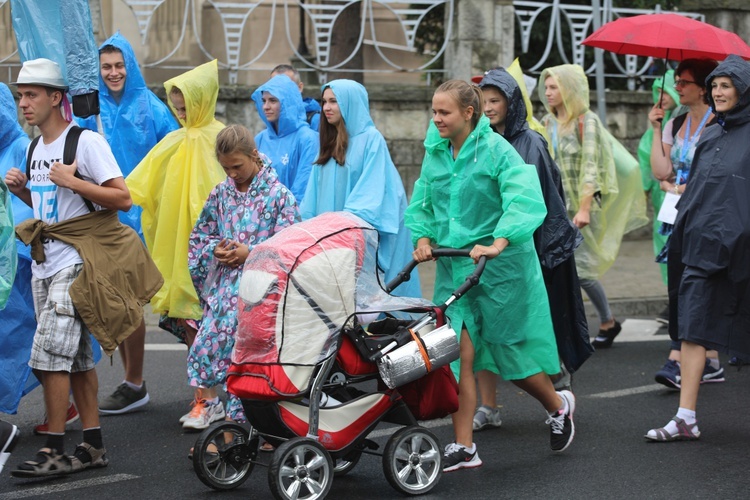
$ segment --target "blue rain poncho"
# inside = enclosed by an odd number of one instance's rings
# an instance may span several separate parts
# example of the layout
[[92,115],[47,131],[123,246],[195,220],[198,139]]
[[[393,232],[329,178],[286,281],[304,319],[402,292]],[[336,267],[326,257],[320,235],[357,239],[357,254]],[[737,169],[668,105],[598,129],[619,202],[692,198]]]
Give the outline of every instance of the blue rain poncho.
[[[540,120],[547,128],[555,154],[554,158],[560,169],[569,217],[573,218],[579,210],[581,200],[587,196],[600,197],[601,205],[596,201],[591,201],[590,224],[580,230],[585,240],[575,253],[578,272],[580,279],[599,280],[613,264],[618,254],[623,235],[627,232],[647,224],[645,197],[642,189],[638,162],[609,132],[596,114],[589,110],[589,89],[587,77],[580,65],[566,64],[545,69],[540,76],[538,91],[540,99],[549,113]],[[551,76],[558,84],[567,116],[565,121],[560,121],[552,111],[545,96],[545,80]]]
[[171,132],[151,150],[126,180],[133,202],[143,207],[142,219],[145,241],[153,259],[164,279],[164,285],[151,301],[152,311],[174,318],[197,319],[202,318],[202,310],[188,270],[188,247],[189,237],[208,197],[215,186],[227,177],[215,156],[216,136],[225,126],[214,117],[219,88],[218,63],[214,60],[169,80],[164,85],[168,96],[173,87],[179,88],[183,94],[186,108],[186,120],[180,120],[183,127]]
[[[536,168],[526,163],[506,140],[491,130],[489,120],[483,115],[454,160],[448,139],[441,138],[434,122],[430,124],[425,141],[425,155],[420,176],[415,184],[411,202],[405,215],[406,224],[412,231],[414,241],[426,236],[438,247],[470,249],[477,245],[492,245],[496,238],[506,238],[510,244],[498,257],[488,260],[479,283],[445,311],[458,335],[465,327],[475,349],[473,371],[488,370],[500,374],[507,380],[523,379],[542,371],[551,375],[560,370],[548,299],[532,236],[547,214]],[[437,304],[446,300],[474,270],[475,266],[470,258],[441,258],[437,260],[434,300]],[[450,365],[458,378],[460,370],[460,359]]]
[[[9,231],[9,249],[18,256],[13,283],[5,308],[0,315],[0,364],[3,368],[0,372],[0,412],[11,414],[15,414],[22,395],[27,393],[38,384],[28,365],[36,324],[31,287],[31,260],[29,247],[25,245],[15,238],[13,226],[33,217],[32,208],[10,193],[12,217],[10,229],[3,227],[3,238],[5,238],[5,231]],[[10,168],[15,167],[25,171],[26,154],[29,138],[17,121],[16,104],[10,91],[5,84],[0,83],[0,179],[3,179]],[[0,270],[11,270],[0,264]]]
[[[312,166],[318,155],[319,147],[319,137],[317,132],[311,129],[306,120],[305,107],[297,85],[285,75],[278,75],[259,87],[252,95],[259,114],[267,128],[256,135],[255,140],[257,149],[271,160],[271,165],[276,171],[279,181],[291,191],[299,204],[303,199]],[[280,115],[275,127],[269,123],[263,111],[263,92],[267,92],[280,101],[281,106]]]
[[309,97],[303,98],[305,109],[306,119],[308,122],[311,129],[315,131],[319,131],[319,125],[321,117],[321,106],[316,100]]
[[[127,73],[123,90],[119,102],[111,95],[103,79],[99,75],[100,114],[104,133],[124,177],[127,177],[153,147],[170,132],[177,129],[179,125],[167,106],[152,92],[147,87],[130,44],[118,31],[99,47],[111,45],[119,49],[122,53]],[[135,230],[143,238],[141,226],[141,208],[135,204],[128,212],[118,212],[121,221]],[[79,125],[97,131],[95,116],[84,120],[79,120]]]
[[[643,190],[649,195],[654,215],[652,225],[653,234],[652,238],[655,256],[658,256],[666,244],[667,236],[660,234],[659,229],[662,225],[662,221],[658,221],[657,216],[663,203],[665,192],[661,190],[660,183],[653,175],[651,167],[651,153],[654,130],[650,125],[640,140],[637,153],[640,167]],[[652,86],[653,101],[655,105],[659,100],[662,88],[674,101],[675,105],[679,105],[679,97],[674,86],[674,70],[668,70],[663,78],[657,78]],[[667,264],[660,264],[661,273],[664,284],[667,285]],[[673,110],[665,110],[665,116],[661,124],[665,125],[669,120]]]
[[[348,80],[335,80],[324,86],[323,90],[330,87],[336,97],[348,136],[345,165],[338,165],[333,157],[324,165],[314,165],[300,210],[302,219],[306,220],[326,212],[345,211],[355,214],[373,226],[379,233],[378,263],[385,273],[385,282],[392,280],[412,258],[413,249],[410,230],[405,227],[403,215],[407,206],[407,199],[401,178],[391,158],[385,139],[375,127],[370,117],[367,91],[361,84]],[[413,271],[411,279],[397,288],[394,293],[401,296],[421,297],[418,274]]]

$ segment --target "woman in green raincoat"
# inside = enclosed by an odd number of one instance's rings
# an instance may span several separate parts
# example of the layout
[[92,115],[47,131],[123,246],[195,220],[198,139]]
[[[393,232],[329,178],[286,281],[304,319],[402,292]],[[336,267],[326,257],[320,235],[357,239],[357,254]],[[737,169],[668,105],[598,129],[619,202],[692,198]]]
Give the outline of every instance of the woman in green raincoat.
[[599,280],[614,262],[618,253],[623,234],[648,222],[645,213],[645,199],[642,189],[637,161],[609,133],[596,114],[589,110],[589,90],[587,77],[580,65],[567,64],[545,69],[540,76],[539,96],[548,112],[541,120],[547,129],[554,152],[554,159],[560,168],[568,213],[583,235],[585,240],[575,253],[577,267],[581,285],[596,308],[600,319],[600,329],[592,345],[596,347],[609,347],[621,330],[621,326],[612,315],[605,292]]
[[[491,369],[535,397],[547,410],[553,451],[562,451],[572,442],[574,431],[572,419],[576,400],[570,391],[556,392],[548,376],[560,371],[546,292],[532,237],[534,231],[543,221],[546,211],[535,167],[526,164],[507,141],[491,130],[488,119],[482,113],[483,99],[479,88],[462,81],[452,80],[440,85],[433,97],[433,119],[425,140],[426,154],[405,219],[417,248],[412,256],[418,261],[432,260],[432,246],[471,249],[471,256],[476,262],[481,255],[490,258],[479,283],[447,310],[453,326],[460,334],[461,358],[451,366],[459,378],[459,410],[452,415],[456,441],[446,447],[443,462],[444,472],[481,465],[473,440],[473,418],[476,400],[475,371]],[[473,270],[472,261],[464,258],[442,258],[438,260],[434,299],[438,302],[446,300]]]
[[[661,189],[660,182],[653,175],[651,165],[651,154],[653,141],[654,129],[650,126],[640,139],[637,153],[641,172],[643,189],[649,195],[654,214],[652,237],[655,257],[659,255],[667,240],[667,236],[660,234],[659,230],[662,224],[657,218],[666,193]],[[660,104],[660,108],[664,110],[663,124],[667,123],[676,107],[679,101],[679,97],[674,86],[674,70],[668,70],[663,78],[657,78],[652,85],[653,99],[654,104]],[[667,285],[667,273],[666,264],[660,264],[660,269],[663,282]],[[668,310],[662,315],[668,318]]]

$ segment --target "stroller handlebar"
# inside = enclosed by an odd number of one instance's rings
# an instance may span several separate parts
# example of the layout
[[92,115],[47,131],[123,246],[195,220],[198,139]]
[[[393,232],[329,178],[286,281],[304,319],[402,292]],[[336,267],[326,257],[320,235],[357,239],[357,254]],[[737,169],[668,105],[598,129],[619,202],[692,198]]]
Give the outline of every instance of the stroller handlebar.
[[[449,299],[440,307],[443,311],[455,300],[459,298],[479,282],[480,277],[484,270],[486,263],[486,257],[482,256],[479,260],[473,273],[467,277],[465,281],[458,289],[454,291]],[[394,279],[387,283],[385,289],[389,293],[402,283],[409,280],[411,273],[420,262],[413,260],[401,270]],[[445,257],[470,257],[470,249],[436,248],[431,251],[434,258]]]

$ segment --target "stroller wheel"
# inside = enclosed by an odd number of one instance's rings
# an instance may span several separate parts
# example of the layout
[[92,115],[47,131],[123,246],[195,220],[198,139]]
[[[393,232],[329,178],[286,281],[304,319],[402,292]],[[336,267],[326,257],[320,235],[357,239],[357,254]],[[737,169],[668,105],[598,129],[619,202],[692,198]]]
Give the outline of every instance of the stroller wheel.
[[258,445],[258,440],[257,436],[250,438],[253,432],[238,424],[231,422],[223,421],[214,424],[202,432],[195,444],[193,452],[193,467],[199,479],[208,486],[217,490],[228,490],[236,488],[248,478],[254,466],[253,461],[257,455]]
[[409,495],[419,495],[431,491],[438,482],[442,473],[442,451],[435,435],[426,429],[419,426],[410,426],[399,430],[390,437],[385,446],[383,456],[383,467],[385,476],[390,485],[399,492]]
[[309,500],[325,498],[331,488],[333,477],[333,466],[331,458],[327,450],[318,442],[308,438],[297,437],[285,442],[276,449],[271,460],[268,477],[271,490],[276,499],[285,500]]
[[359,461],[361,457],[361,452],[357,451],[352,451],[345,456],[337,459],[334,464],[334,476],[339,477],[347,474],[356,466]]

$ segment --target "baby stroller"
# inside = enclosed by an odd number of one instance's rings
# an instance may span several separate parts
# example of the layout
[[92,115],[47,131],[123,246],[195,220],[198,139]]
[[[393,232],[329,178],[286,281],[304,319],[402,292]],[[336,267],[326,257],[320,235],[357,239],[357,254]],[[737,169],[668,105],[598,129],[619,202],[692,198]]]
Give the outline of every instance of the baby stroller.
[[[458,358],[457,336],[443,317],[446,307],[478,282],[485,260],[447,302],[437,307],[427,300],[392,296],[386,293],[408,279],[417,263],[412,261],[384,290],[377,269],[377,232],[368,224],[348,212],[325,214],[288,228],[253,249],[246,262],[240,284],[239,322],[227,383],[228,390],[240,398],[250,427],[230,422],[217,422],[200,434],[193,451],[193,467],[201,481],[218,491],[236,488],[247,479],[256,465],[267,466],[269,485],[276,499],[316,499],[326,497],[334,477],[351,471],[363,453],[381,456],[386,480],[398,491],[409,496],[427,493],[433,489],[442,475],[442,448],[434,434],[417,424],[417,418],[396,387],[408,387],[443,368],[451,383],[439,389],[440,399],[451,404],[427,415],[435,419],[457,410],[456,383],[446,364]],[[367,436],[382,421],[405,426],[389,438],[382,452]],[[275,447],[269,465],[258,459],[260,436]],[[468,256],[468,251],[440,249],[435,256]]]

